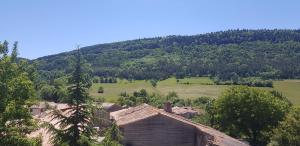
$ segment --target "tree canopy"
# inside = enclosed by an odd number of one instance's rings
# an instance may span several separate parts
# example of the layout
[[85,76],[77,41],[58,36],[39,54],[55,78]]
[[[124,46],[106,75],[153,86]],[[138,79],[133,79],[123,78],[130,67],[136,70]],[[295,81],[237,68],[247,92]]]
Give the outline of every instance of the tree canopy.
[[40,143],[38,140],[27,138],[26,135],[33,131],[36,127],[34,120],[33,120],[28,108],[33,101],[35,93],[34,84],[31,79],[32,75],[29,75],[28,68],[30,68],[25,61],[16,62],[17,53],[17,46],[15,42],[12,56],[8,56],[8,42],[5,41],[2,45],[0,42],[0,56],[0,141],[1,145],[10,146],[20,146],[18,145],[27,146],[36,146]]
[[215,101],[214,106],[215,110],[214,113],[214,117],[217,122],[216,123],[221,130],[226,132],[230,135],[237,137],[245,138],[249,138],[251,144],[257,146],[261,145],[265,145],[268,143],[271,131],[278,125],[279,121],[282,121],[290,106],[290,103],[282,97],[275,96],[275,95],[268,91],[263,90],[254,88],[239,86],[240,87],[233,87],[228,89]]
[[[259,77],[264,79],[289,78],[296,78],[300,77],[300,30],[274,30],[231,30],[204,34],[191,36],[172,36],[143,39],[113,43],[96,45],[81,48],[82,55],[91,65],[94,71],[94,75],[105,77],[120,77],[130,79],[164,79],[170,76],[175,76],[179,78],[187,76],[197,76],[210,75],[216,77],[220,80],[231,80],[236,83],[239,78],[250,77]],[[70,65],[72,56],[76,51],[68,52],[39,58],[32,61],[37,62],[39,71],[46,77],[54,72],[71,72]]]
[[53,119],[58,120],[59,128],[56,128],[55,125],[49,123],[47,124],[48,128],[52,135],[51,139],[53,144],[56,145],[80,146],[85,145],[92,145],[95,140],[93,139],[96,133],[93,127],[92,121],[92,117],[93,109],[90,103],[90,98],[87,91],[90,86],[90,79],[88,74],[84,71],[82,67],[83,61],[79,50],[77,50],[75,66],[72,75],[69,79],[69,86],[68,88],[69,96],[66,100],[68,107],[62,110],[54,110],[52,113]]
[[300,107],[294,107],[286,116],[284,120],[285,121],[280,122],[279,126],[275,129],[274,130],[271,139],[271,143],[268,145],[273,146],[299,146],[300,142]]

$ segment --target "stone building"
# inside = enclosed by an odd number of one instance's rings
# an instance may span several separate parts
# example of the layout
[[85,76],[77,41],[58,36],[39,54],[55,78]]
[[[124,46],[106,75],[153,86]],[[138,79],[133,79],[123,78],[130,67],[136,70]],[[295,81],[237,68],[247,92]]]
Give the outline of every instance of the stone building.
[[45,102],[41,102],[35,105],[33,105],[29,107],[30,111],[33,116],[39,116],[45,111],[46,111],[47,106]]
[[126,146],[210,146],[208,145],[217,146],[248,146],[244,143],[212,128],[199,124],[193,122],[185,118],[166,111],[164,110],[171,111],[168,107],[163,110],[158,109],[146,104],[144,104],[139,106],[121,110],[114,112],[110,114],[112,119],[115,120],[120,129],[123,133],[124,138],[123,143]]

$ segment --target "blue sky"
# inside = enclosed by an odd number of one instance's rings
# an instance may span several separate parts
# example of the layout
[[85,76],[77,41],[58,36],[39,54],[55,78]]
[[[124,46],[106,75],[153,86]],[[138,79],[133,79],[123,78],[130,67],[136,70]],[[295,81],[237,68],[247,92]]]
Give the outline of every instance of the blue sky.
[[242,28],[257,29],[267,28],[270,29],[276,28],[283,29],[299,29],[300,25],[299,0],[1,0],[0,17],[0,41],[7,40],[12,43],[19,40],[19,48],[20,56],[32,59],[43,56],[62,52],[72,50],[78,45],[85,46],[97,44],[149,37],[172,35],[190,35],[222,30]]

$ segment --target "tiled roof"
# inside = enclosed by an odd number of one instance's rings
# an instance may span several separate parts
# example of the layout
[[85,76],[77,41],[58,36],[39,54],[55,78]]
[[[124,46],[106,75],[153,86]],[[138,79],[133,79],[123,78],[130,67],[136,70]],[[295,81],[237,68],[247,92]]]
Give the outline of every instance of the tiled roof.
[[173,119],[193,126],[200,131],[209,135],[213,137],[213,142],[215,145],[222,146],[246,146],[248,145],[244,143],[225,134],[219,131],[207,126],[193,122],[192,121],[180,116],[170,113],[166,112],[163,110],[158,109],[146,104],[142,105],[125,109],[114,112],[111,113],[111,117],[116,121],[117,125],[122,127],[123,126],[129,124],[152,117],[156,116],[157,115],[163,115]]

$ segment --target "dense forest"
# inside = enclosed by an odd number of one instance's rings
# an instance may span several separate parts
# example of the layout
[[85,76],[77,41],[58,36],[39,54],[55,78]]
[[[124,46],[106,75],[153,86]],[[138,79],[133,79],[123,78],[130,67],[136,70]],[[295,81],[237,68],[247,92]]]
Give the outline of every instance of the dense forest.
[[[102,77],[117,77],[131,79],[164,79],[174,75],[178,78],[189,76],[210,76],[222,81],[231,80],[238,80],[238,78],[257,77],[264,79],[300,78],[300,30],[269,30],[263,29],[261,30],[230,30],[190,36],[172,36],[142,39],[112,43],[95,45],[81,48],[81,52],[94,71],[94,75]],[[70,72],[70,64],[72,64],[72,55],[76,52],[72,51],[54,55],[42,57],[31,61],[35,63],[43,78],[55,78]]]

